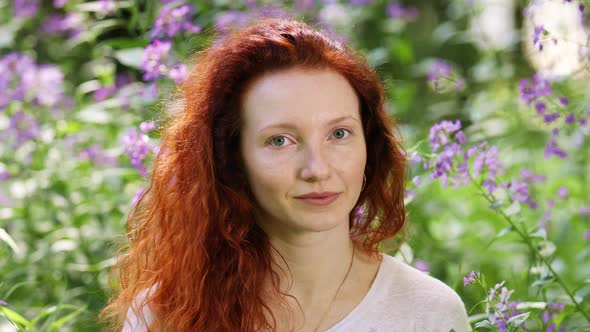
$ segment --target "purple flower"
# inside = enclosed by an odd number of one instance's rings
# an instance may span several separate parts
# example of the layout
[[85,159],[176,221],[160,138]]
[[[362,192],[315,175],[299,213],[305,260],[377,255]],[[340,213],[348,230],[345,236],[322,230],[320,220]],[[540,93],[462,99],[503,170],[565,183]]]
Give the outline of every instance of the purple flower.
[[423,161],[423,160],[419,153],[415,151],[409,155],[408,160],[413,164],[417,164]]
[[435,59],[430,65],[428,70],[427,79],[433,84],[435,91],[439,91],[441,88],[441,81],[449,78],[451,74],[452,70],[451,65],[447,62],[441,59]]
[[394,19],[408,21],[412,21],[416,19],[418,15],[418,11],[416,7],[412,6],[406,7],[401,4],[397,2],[392,3],[388,4],[386,9],[387,13],[390,17]]
[[556,142],[555,138],[552,138],[552,139],[548,141],[545,151],[544,155],[546,159],[550,158],[553,154],[554,155],[562,159],[563,159],[567,158],[568,154],[559,147]]
[[169,72],[169,77],[170,77],[174,80],[176,84],[179,84],[183,82],[187,79],[188,75],[187,69],[185,65],[184,64],[180,64],[176,66],[171,68]]
[[34,118],[21,110],[20,110],[15,112],[9,120],[9,127],[4,133],[8,138],[12,138],[13,147],[19,147],[27,141],[36,138],[40,134],[40,130],[38,122]]
[[13,4],[14,14],[17,17],[28,17],[36,15],[39,9],[39,0],[13,0]]
[[566,98],[562,96],[561,96],[558,98],[561,105],[564,106],[568,106],[569,104],[569,100]]
[[542,79],[538,74],[532,74],[531,80],[523,79],[519,82],[519,87],[521,98],[529,107],[531,103],[538,98],[544,96],[551,96],[551,90],[550,83],[546,80]]
[[515,179],[505,185],[505,187],[509,188],[513,192],[511,196],[511,198],[517,201],[522,202],[528,202],[530,198],[529,195],[529,184],[525,182]]
[[569,113],[566,117],[565,119],[565,123],[569,124],[573,124],[575,121],[575,115],[574,113]]
[[579,213],[586,216],[586,215],[590,215],[590,206],[583,206],[579,209]]
[[147,177],[147,170],[143,164],[143,160],[150,154],[151,148],[149,142],[149,137],[146,135],[137,131],[137,129],[129,129],[126,135],[123,137],[124,151],[130,159],[132,166],[139,170],[141,174],[144,178]]
[[53,0],[53,4],[54,8],[63,8],[65,4],[66,4],[68,0]]
[[175,8],[169,6],[165,6],[159,11],[150,35],[151,38],[156,38],[161,36],[171,38],[180,33],[186,32],[197,33],[201,31],[201,26],[192,23],[193,11],[192,6],[185,4]]
[[128,73],[124,74],[120,73],[115,76],[115,84],[113,85],[99,87],[98,89],[93,92],[93,97],[95,101],[99,102],[104,100],[113,95],[119,91],[125,86],[131,82],[132,78]]
[[145,121],[140,124],[140,130],[145,133],[147,133],[155,129],[155,123],[152,121]]
[[349,0],[349,4],[353,6],[363,6],[368,5],[374,2],[374,0]]
[[482,171],[485,166],[487,170],[487,174],[490,179],[495,179],[499,173],[503,173],[503,168],[501,163],[498,158],[498,148],[495,146],[491,146],[490,148],[477,154],[474,161],[474,171],[475,169],[474,177],[477,177]]
[[483,181],[482,186],[488,189],[488,194],[491,195],[496,190],[498,186],[496,182],[488,179],[487,179]]
[[80,152],[79,157],[82,160],[89,160],[97,165],[102,166],[117,166],[118,162],[116,158],[106,155],[103,149],[98,144],[94,144],[89,147],[85,149]]
[[4,170],[0,170],[0,181],[4,181],[10,178],[11,178],[11,174],[8,171]]
[[116,9],[117,9],[117,4],[115,0],[99,0],[100,8],[100,12],[105,15],[110,15],[114,14]]
[[171,43],[168,41],[155,40],[146,47],[142,56],[141,63],[141,67],[144,72],[143,79],[147,81],[153,80],[165,76],[168,71],[168,63],[167,58],[171,48]]
[[562,198],[566,198],[568,196],[569,192],[568,188],[563,186],[560,186],[557,192],[558,197]]
[[471,271],[468,276],[463,278],[464,286],[466,286],[469,284],[475,283],[477,278],[481,277],[480,276],[480,272]]
[[543,44],[539,43],[541,33],[542,33],[545,31],[543,25],[539,26],[537,26],[534,28],[533,37],[533,45],[537,45],[538,42],[539,44],[539,50],[542,50],[542,45]]
[[543,115],[547,107],[545,103],[541,101],[537,101],[536,103],[535,101],[535,108],[537,112],[538,115]]
[[0,306],[7,306],[8,304],[8,303],[2,300],[0,300]]
[[422,184],[422,180],[419,176],[415,176],[414,178],[413,176],[412,182],[417,186],[421,185]]
[[33,88],[33,86],[27,86],[25,82],[21,81],[23,76],[29,76],[33,75],[37,68],[33,60],[27,55],[19,53],[10,53],[0,58],[0,108],[4,108],[8,104],[13,101],[24,101],[25,97],[25,92]]
[[456,142],[452,142],[451,144],[445,145],[443,149],[437,156],[434,166],[435,166],[434,170],[431,174],[431,179],[440,178],[442,184],[446,186],[448,182],[448,176],[452,173],[453,160],[455,156],[460,156],[462,152],[461,146]]
[[238,27],[243,27],[248,24],[250,17],[247,13],[234,10],[229,11],[225,12],[215,18],[214,23],[215,28],[220,32],[226,32],[229,28],[233,26]]
[[522,178],[526,181],[534,183],[537,182],[543,182],[546,180],[546,176],[541,175],[537,175],[531,172],[530,170],[526,169],[522,169],[520,174]]
[[112,86],[101,87],[94,91],[93,93],[93,97],[95,101],[99,102],[104,100],[113,95],[114,95],[117,90],[117,89],[114,85],[110,85]]
[[584,240],[590,240],[590,229],[586,229],[588,230],[585,230],[584,234],[583,238],[584,236]]
[[41,30],[49,34],[58,34],[67,33],[70,38],[77,36],[84,28],[84,16],[78,13],[70,13],[66,14],[53,14],[46,17],[43,22],[41,26]]
[[422,260],[416,259],[413,264],[415,268],[419,270],[420,271],[427,273],[430,271],[430,267],[428,263],[428,262]]
[[450,136],[461,129],[461,123],[458,119],[454,122],[444,120],[432,126],[429,132],[429,141],[433,152],[437,151],[441,146],[447,145],[450,141]]
[[560,118],[560,113],[558,112],[554,112],[556,113],[546,114],[544,116],[544,122],[548,124],[553,122]]
[[310,10],[314,7],[315,3],[315,0],[295,0],[294,7],[296,11],[306,11]]

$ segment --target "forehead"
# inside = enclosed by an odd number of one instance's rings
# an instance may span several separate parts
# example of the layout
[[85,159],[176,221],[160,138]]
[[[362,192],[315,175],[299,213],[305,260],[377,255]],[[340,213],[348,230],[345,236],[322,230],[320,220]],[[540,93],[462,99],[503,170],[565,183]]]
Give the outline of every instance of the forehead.
[[294,68],[266,74],[253,81],[244,94],[242,101],[242,110],[245,127],[261,127],[279,121],[288,121],[298,123],[325,122],[337,117],[346,116],[352,116],[360,120],[358,96],[345,77],[335,71],[324,69],[311,69]]

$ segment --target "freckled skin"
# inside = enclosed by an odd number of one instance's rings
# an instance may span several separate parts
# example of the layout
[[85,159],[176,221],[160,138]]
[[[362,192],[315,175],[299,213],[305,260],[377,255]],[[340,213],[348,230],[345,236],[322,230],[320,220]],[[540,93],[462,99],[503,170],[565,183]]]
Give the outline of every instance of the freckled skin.
[[[257,200],[262,207],[258,221],[266,233],[283,236],[297,236],[305,233],[325,231],[337,227],[348,227],[348,216],[358,199],[361,190],[366,162],[366,146],[362,126],[358,98],[354,90],[345,77],[334,71],[294,68],[267,74],[257,79],[249,87],[242,98],[243,126],[241,132],[241,147],[250,185]],[[329,206],[312,206],[294,197],[312,192],[340,192],[340,197]],[[267,128],[278,123],[287,123],[292,126]],[[336,123],[328,122],[343,117],[347,118]]]

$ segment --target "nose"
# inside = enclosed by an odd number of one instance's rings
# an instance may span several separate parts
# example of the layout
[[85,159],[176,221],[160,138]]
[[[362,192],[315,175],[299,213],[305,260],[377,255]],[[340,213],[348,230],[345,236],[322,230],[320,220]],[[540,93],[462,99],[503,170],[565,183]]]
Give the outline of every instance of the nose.
[[330,167],[328,162],[327,157],[322,151],[320,147],[316,147],[308,146],[308,148],[303,151],[303,164],[300,171],[300,175],[303,180],[308,182],[319,181],[325,180],[329,178],[330,174]]

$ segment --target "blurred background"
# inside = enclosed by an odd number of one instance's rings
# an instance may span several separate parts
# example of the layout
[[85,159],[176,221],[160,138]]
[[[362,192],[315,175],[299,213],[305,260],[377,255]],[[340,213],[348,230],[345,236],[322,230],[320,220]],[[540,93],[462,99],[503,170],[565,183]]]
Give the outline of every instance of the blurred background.
[[294,17],[331,32],[365,55],[386,86],[388,111],[400,124],[410,163],[406,194],[409,240],[392,254],[454,288],[465,302],[475,329],[505,331],[590,331],[590,173],[588,57],[588,1],[548,0],[529,1],[509,0],[395,1],[377,0],[240,0],[158,1],[0,0],[0,331],[101,331],[97,316],[110,295],[108,273],[118,241],[123,241],[127,213],[149,180],[151,164],[158,149],[158,121],[176,85],[186,79],[189,56],[209,45],[232,27],[243,26],[262,17]]

